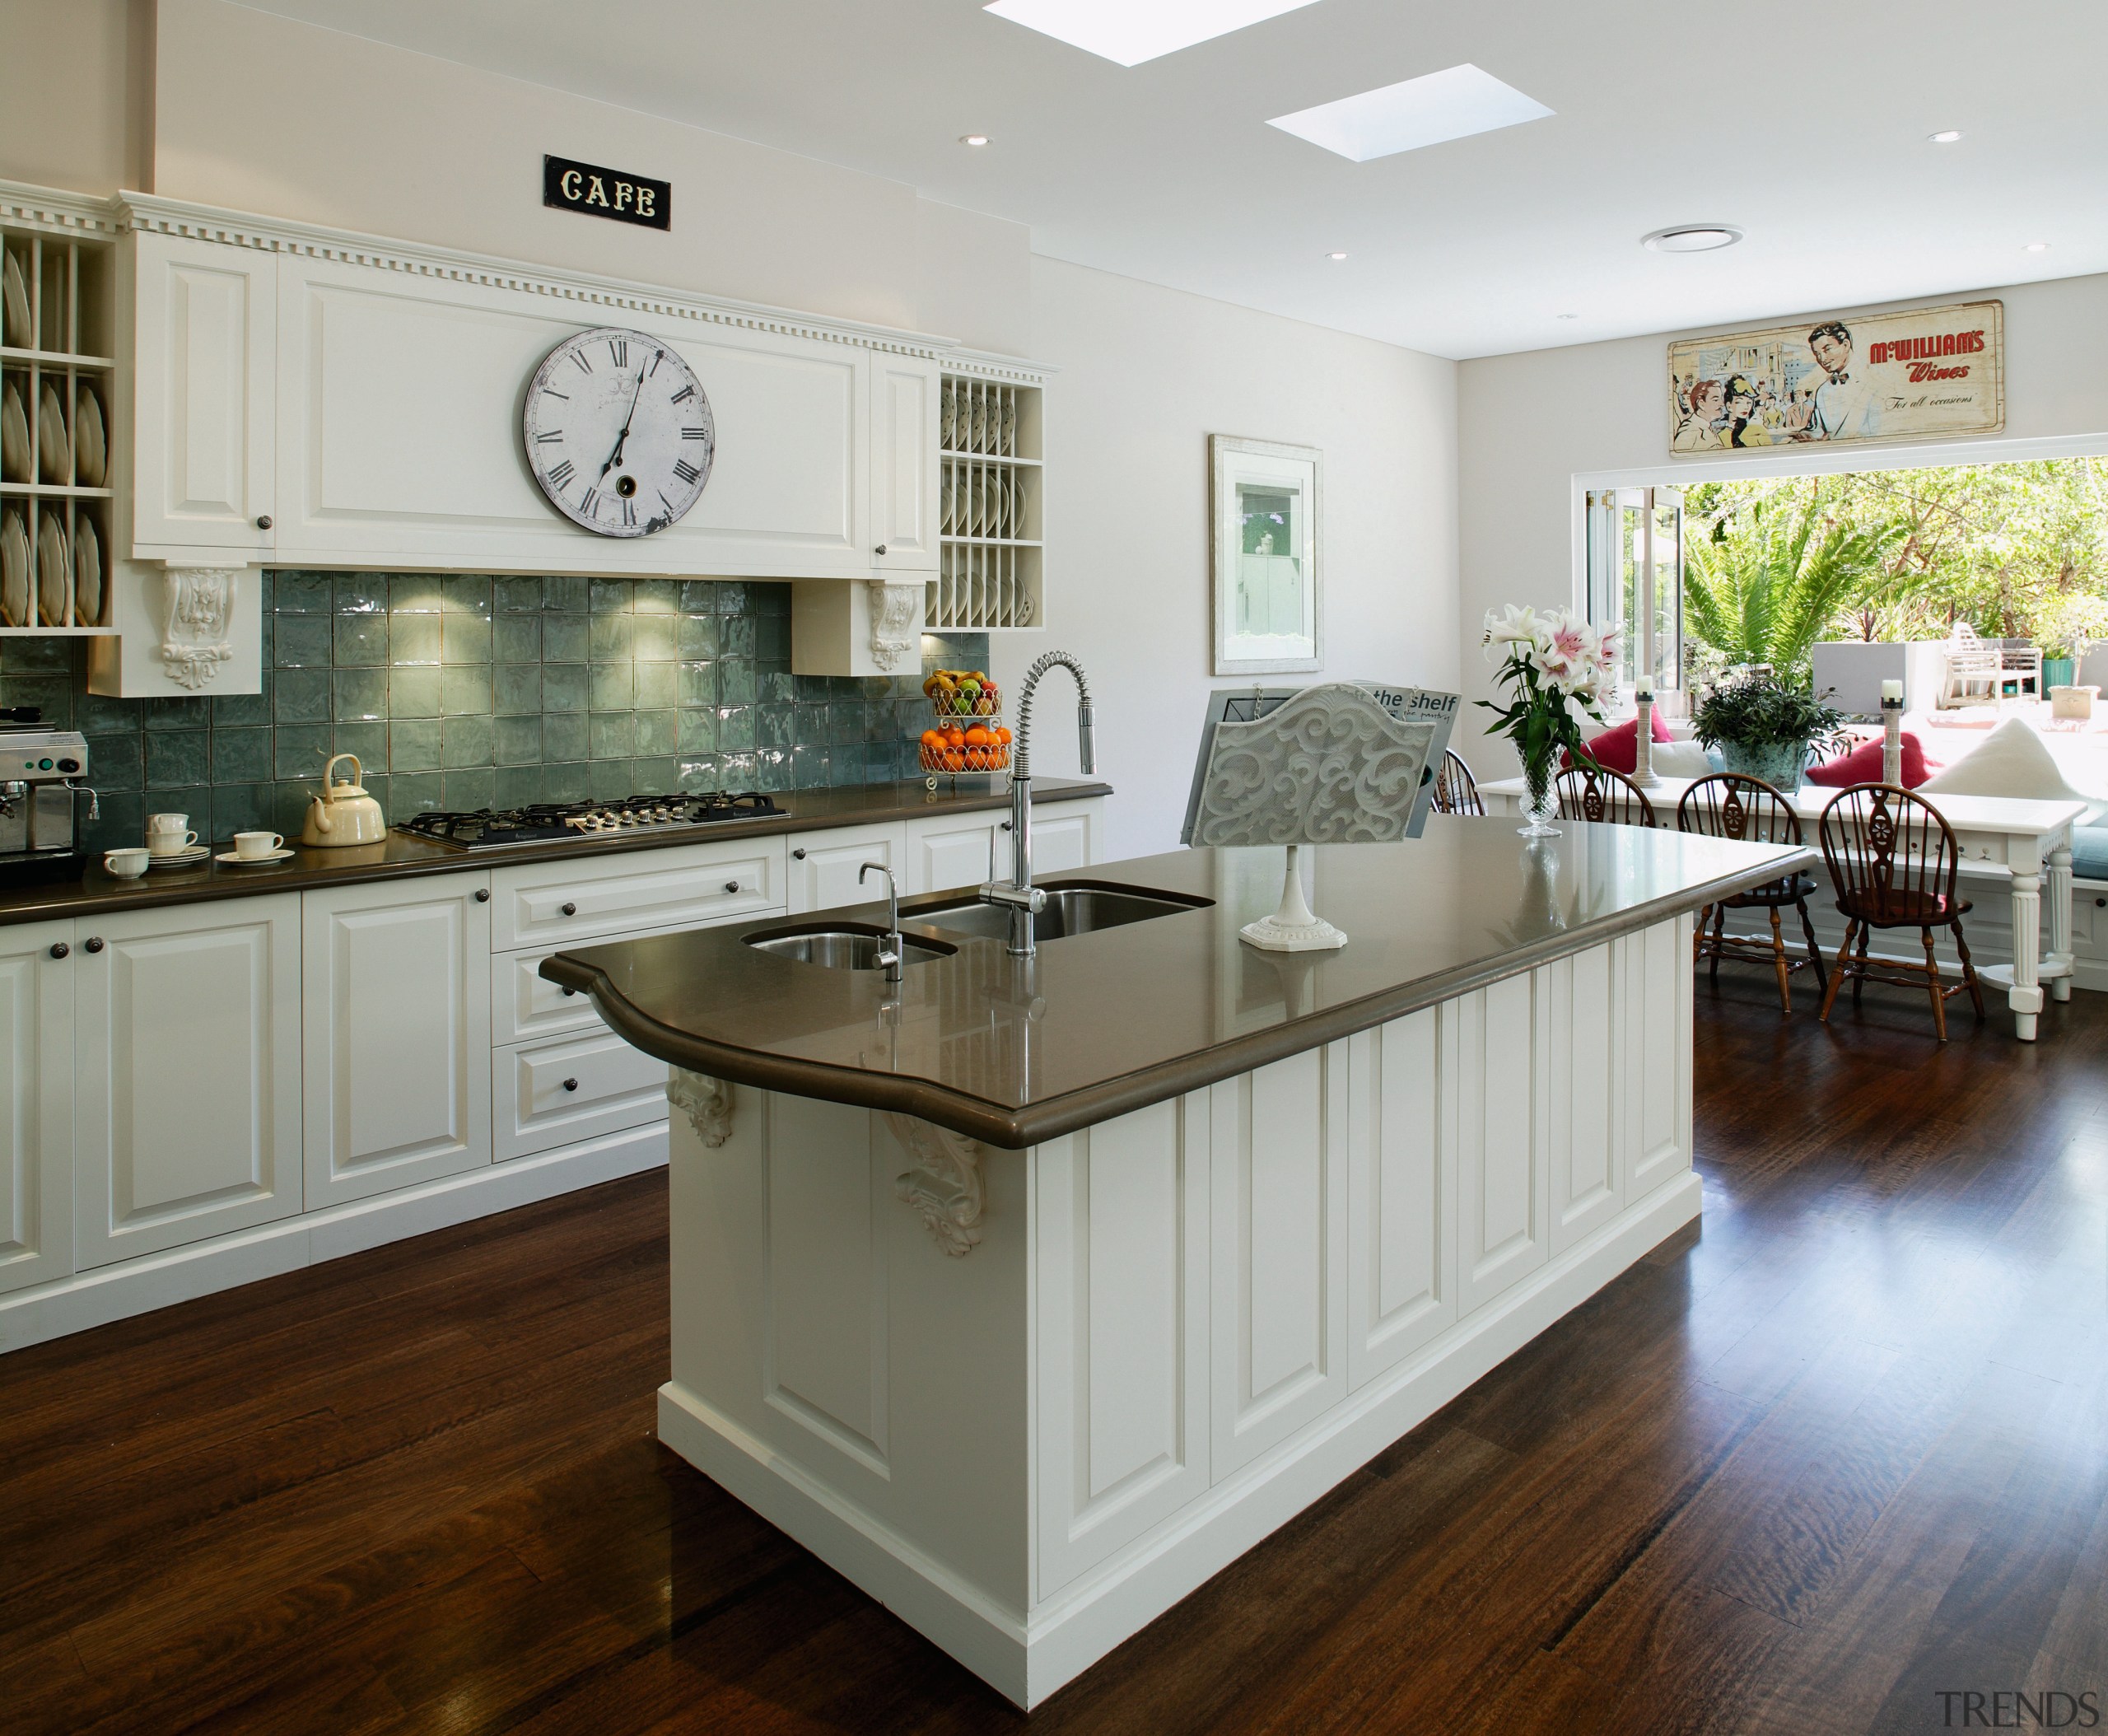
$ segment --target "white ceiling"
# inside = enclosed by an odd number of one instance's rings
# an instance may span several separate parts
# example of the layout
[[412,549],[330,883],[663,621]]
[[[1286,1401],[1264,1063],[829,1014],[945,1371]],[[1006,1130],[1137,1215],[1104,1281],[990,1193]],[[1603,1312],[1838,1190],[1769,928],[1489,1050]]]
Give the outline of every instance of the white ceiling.
[[[936,199],[1030,224],[1038,252],[1438,353],[1466,357],[2108,270],[2107,8],[2095,0],[1785,0],[1754,9],[1717,0],[1328,0],[1128,69],[985,13],[973,0],[250,0],[250,5],[898,180]],[[1469,61],[1555,110],[1553,118],[1365,163],[1352,163],[1265,124],[1273,117]],[[1637,245],[1649,231],[1691,221],[1737,224],[1748,239],[1722,253],[1669,258]],[[1928,133],[1961,128],[1960,144],[1933,146]],[[970,131],[991,135],[984,150],[958,143]]]

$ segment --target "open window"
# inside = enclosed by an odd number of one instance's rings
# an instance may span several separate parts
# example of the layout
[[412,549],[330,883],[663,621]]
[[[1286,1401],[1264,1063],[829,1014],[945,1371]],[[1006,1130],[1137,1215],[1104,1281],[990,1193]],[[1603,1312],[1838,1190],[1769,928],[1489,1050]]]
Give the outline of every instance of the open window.
[[1656,487],[1591,490],[1586,497],[1588,614],[1592,624],[1619,629],[1618,684],[1628,690],[1642,671],[1649,673],[1658,693],[1681,688],[1683,664],[1682,587],[1683,507],[1681,488]]

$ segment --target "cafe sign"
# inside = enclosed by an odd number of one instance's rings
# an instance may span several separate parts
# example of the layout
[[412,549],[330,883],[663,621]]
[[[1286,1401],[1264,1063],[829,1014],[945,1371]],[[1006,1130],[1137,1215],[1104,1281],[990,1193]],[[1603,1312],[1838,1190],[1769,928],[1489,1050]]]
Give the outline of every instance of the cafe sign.
[[665,231],[670,227],[670,182],[550,155],[544,155],[544,205]]
[[1784,445],[1892,441],[1993,434],[2004,427],[2002,302],[1988,301],[1868,316],[1817,315],[1786,325],[1672,343],[1667,348],[1671,452],[1685,456]]

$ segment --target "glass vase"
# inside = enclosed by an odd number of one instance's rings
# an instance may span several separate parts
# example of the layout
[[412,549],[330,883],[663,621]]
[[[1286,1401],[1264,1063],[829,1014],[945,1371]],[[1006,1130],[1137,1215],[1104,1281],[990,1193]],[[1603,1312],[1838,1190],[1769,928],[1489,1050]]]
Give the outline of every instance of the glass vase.
[[1518,830],[1520,836],[1536,838],[1562,835],[1551,823],[1557,813],[1557,800],[1555,786],[1555,763],[1548,758],[1540,763],[1525,762],[1523,771],[1523,812],[1527,823]]

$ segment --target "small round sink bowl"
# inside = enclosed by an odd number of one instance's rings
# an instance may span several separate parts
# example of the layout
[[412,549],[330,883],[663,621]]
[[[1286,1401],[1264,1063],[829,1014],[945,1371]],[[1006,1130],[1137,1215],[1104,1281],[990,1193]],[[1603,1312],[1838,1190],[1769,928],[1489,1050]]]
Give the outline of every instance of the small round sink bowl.
[[[745,944],[754,949],[799,963],[845,970],[878,970],[880,967],[878,956],[886,939],[884,929],[837,927],[763,931],[744,936]],[[902,958],[904,965],[924,964],[952,954],[955,948],[909,938],[902,942]]]

